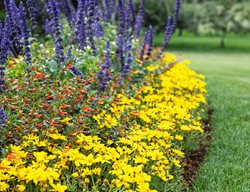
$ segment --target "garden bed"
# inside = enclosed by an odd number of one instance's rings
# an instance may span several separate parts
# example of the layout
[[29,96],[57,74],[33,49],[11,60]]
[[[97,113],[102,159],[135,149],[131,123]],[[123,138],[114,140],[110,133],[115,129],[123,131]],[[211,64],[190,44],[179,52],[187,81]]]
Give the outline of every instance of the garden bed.
[[[0,123],[1,127],[0,152],[0,191],[127,191],[180,191],[183,187],[183,170],[185,166],[184,160],[189,151],[194,149],[204,132],[202,120],[206,108],[204,76],[196,73],[188,67],[189,61],[181,61],[174,55],[165,51],[176,26],[181,1],[176,1],[174,16],[168,18],[162,46],[159,50],[152,47],[154,30],[150,26],[142,38],[141,35],[145,2],[142,0],[136,17],[132,1],[116,1],[112,5],[105,1],[105,6],[93,0],[85,1],[78,0],[77,9],[68,1],[64,3],[54,0],[42,2],[27,1],[26,7],[22,2],[17,6],[13,0],[5,1],[7,14],[1,37],[0,72]],[[36,19],[38,13],[44,23],[40,30],[49,35],[37,39],[38,25]],[[38,12],[41,6],[46,8],[47,13]],[[26,21],[26,8],[28,11],[30,20]],[[32,25],[32,30],[27,26]],[[31,36],[31,32],[36,34]]]

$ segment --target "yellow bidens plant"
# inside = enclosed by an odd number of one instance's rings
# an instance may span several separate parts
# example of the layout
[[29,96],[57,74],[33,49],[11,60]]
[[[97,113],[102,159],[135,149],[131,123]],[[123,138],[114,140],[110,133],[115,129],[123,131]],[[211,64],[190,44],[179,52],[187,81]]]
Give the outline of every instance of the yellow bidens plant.
[[[5,150],[5,156],[0,162],[0,191],[55,191],[59,192],[68,191],[128,191],[149,192],[166,191],[173,185],[180,182],[179,178],[182,172],[183,162],[189,139],[203,132],[201,121],[201,116],[204,109],[206,89],[203,76],[196,73],[187,67],[188,61],[179,62],[173,54],[165,53],[159,64],[146,67],[150,72],[143,86],[138,89],[135,95],[129,95],[122,92],[117,93],[113,102],[91,117],[98,130],[108,129],[112,136],[90,135],[86,133],[76,133],[66,136],[61,134],[54,128],[41,135],[37,133],[32,133],[24,137],[22,142],[19,146],[11,145]],[[70,124],[70,118],[61,119],[61,124]]]

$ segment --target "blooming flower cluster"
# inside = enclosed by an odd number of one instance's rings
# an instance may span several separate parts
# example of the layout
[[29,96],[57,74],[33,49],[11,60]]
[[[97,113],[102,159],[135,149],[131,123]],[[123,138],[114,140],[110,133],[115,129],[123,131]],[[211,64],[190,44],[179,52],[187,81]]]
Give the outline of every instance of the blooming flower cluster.
[[[188,68],[188,61],[179,61],[174,55],[164,51],[174,31],[180,7],[180,0],[176,0],[175,12],[173,18],[168,18],[163,46],[158,50],[153,49],[154,28],[150,27],[142,38],[145,0],[141,0],[139,9],[136,13],[133,1],[115,0],[98,1],[94,0],[78,0],[76,8],[70,0],[28,0],[26,5],[21,2],[17,7],[15,0],[5,0],[6,16],[4,24],[0,23],[1,34],[0,41],[0,136],[0,191],[106,191],[147,192],[166,191],[182,183],[183,160],[186,153],[203,131],[201,121],[206,102],[204,97],[206,93],[203,77]],[[40,16],[44,31],[52,37],[41,44],[36,31],[39,27],[38,16]],[[31,23],[32,30],[28,29]]]
[[[203,77],[188,68],[187,61],[179,62],[173,54],[165,53],[161,61],[157,64],[149,65],[146,69],[148,75],[140,86],[136,88],[136,83],[131,83],[133,94],[125,89],[116,89],[108,103],[103,92],[102,99],[97,98],[80,89],[86,82],[79,78],[76,87],[67,85],[59,86],[60,94],[53,86],[51,94],[47,96],[47,103],[36,102],[43,109],[38,112],[30,111],[30,115],[35,123],[28,123],[32,119],[27,116],[21,118],[24,122],[19,125],[27,130],[18,145],[12,144],[5,148],[0,163],[0,191],[14,190],[19,191],[33,191],[37,189],[44,191],[132,191],[166,191],[172,183],[178,182],[183,164],[182,159],[184,158],[186,149],[184,144],[189,138],[203,132],[201,121],[203,106],[206,102],[204,98],[206,92]],[[66,97],[71,98],[77,104],[82,104],[78,113],[70,111],[63,101]],[[51,102],[60,102],[57,112],[49,107]],[[24,110],[12,104],[12,111],[23,114]],[[27,108],[32,101],[27,98],[23,98]],[[46,119],[47,114],[51,116],[56,112],[55,119]],[[40,73],[34,80],[47,78]],[[44,120],[40,123],[36,123],[36,119]],[[6,102],[10,102],[10,98],[5,97]],[[88,97],[84,103],[79,102],[85,100],[84,97]],[[39,129],[28,129],[34,126]],[[153,184],[158,181],[158,185]]]

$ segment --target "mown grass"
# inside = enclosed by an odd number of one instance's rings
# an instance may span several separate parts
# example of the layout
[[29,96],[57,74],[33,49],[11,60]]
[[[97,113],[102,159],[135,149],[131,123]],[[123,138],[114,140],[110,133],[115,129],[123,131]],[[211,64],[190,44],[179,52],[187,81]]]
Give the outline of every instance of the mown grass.
[[[213,140],[204,162],[199,171],[198,176],[193,185],[190,191],[205,192],[246,192],[250,191],[250,165],[249,167],[250,157],[249,153],[250,145],[250,59],[250,55],[246,53],[250,50],[249,37],[232,37],[228,39],[228,47],[224,49],[216,47],[214,38],[209,38],[201,37],[197,39],[193,37],[175,37],[172,42],[171,48],[182,58],[187,58],[191,60],[191,67],[206,76],[207,87],[208,91],[208,100],[210,105],[214,110],[212,121],[212,134]],[[186,41],[182,45],[189,45],[189,50],[184,46],[178,46],[182,41]],[[205,43],[202,48],[199,46]]]
[[[178,37],[180,36],[175,35],[171,40],[167,49],[168,50],[177,51],[181,50],[185,52],[192,52],[192,51],[204,53],[202,52],[213,52],[213,53],[217,52],[222,53],[220,52],[227,53],[249,53],[250,51],[250,35],[248,34],[237,35],[233,34],[229,34],[226,38],[225,43],[226,47],[221,49],[220,44],[220,37],[215,36],[211,37],[203,36],[196,36],[192,34],[185,34],[185,35]],[[154,41],[154,45],[157,46],[161,46],[162,41],[163,37],[163,34],[159,34],[161,35],[157,35]]]

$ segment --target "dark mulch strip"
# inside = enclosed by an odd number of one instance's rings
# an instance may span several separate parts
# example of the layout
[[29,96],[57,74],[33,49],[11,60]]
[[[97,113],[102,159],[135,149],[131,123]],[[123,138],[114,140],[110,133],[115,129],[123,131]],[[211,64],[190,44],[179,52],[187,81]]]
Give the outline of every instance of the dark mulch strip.
[[191,187],[194,180],[195,179],[200,166],[204,160],[204,158],[209,147],[212,139],[211,134],[212,129],[211,126],[211,120],[213,112],[213,111],[211,108],[208,112],[207,118],[203,121],[205,126],[204,130],[206,136],[199,141],[198,144],[198,149],[194,150],[190,150],[187,154],[185,162],[184,171],[183,175],[185,180],[184,183],[187,187]]

